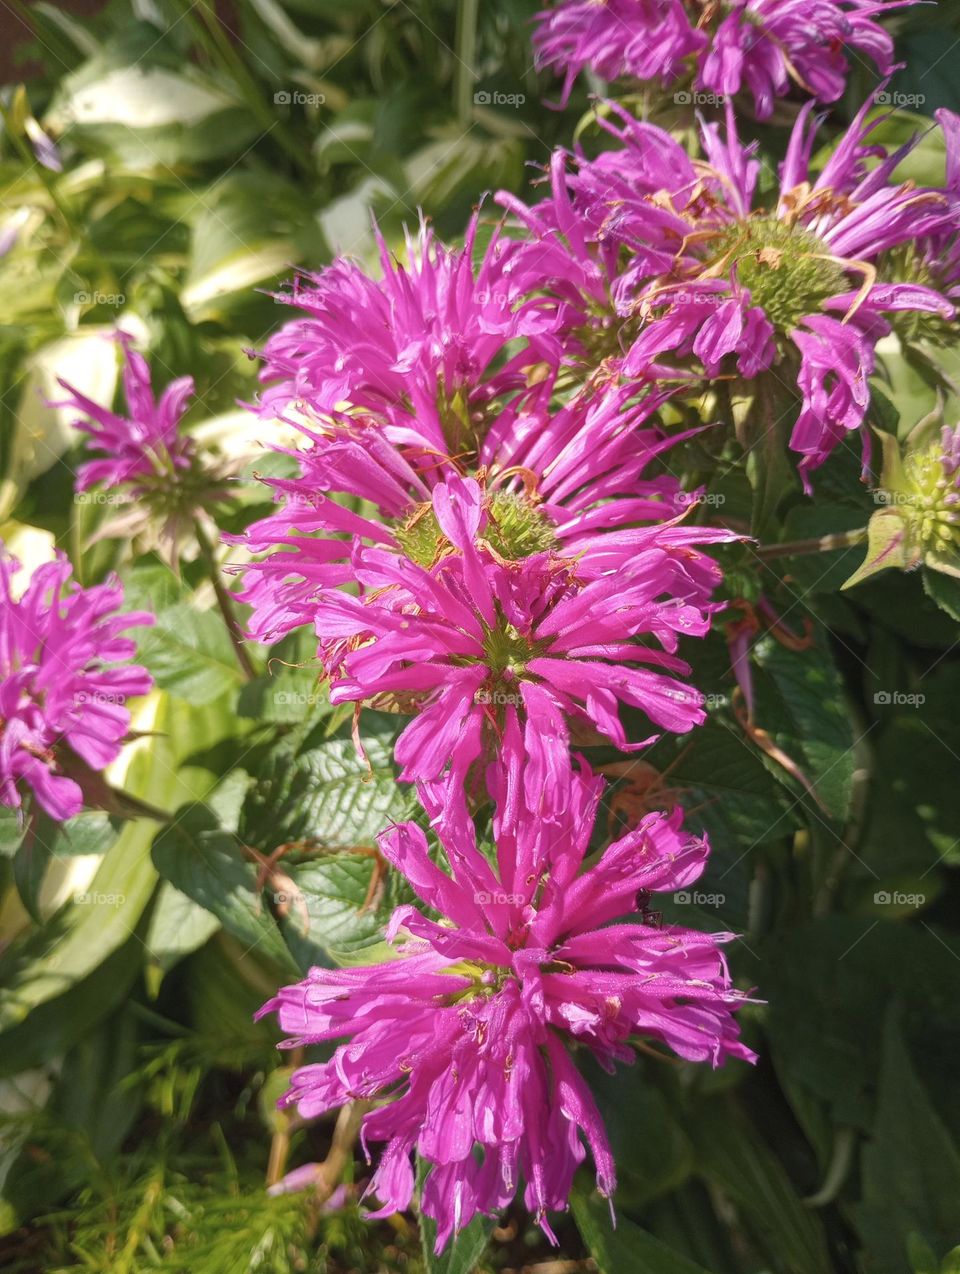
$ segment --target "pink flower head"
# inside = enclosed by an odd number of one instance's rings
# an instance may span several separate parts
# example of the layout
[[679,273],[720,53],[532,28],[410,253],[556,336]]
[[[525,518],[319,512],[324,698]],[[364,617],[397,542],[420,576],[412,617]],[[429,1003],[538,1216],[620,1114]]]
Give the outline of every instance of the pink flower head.
[[180,429],[180,421],[186,408],[186,401],[194,391],[194,380],[187,376],[174,381],[161,394],[159,401],[154,397],[149,366],[143,356],[134,349],[130,335],[120,330],[116,336],[122,347],[124,359],[123,383],[128,416],[122,417],[92,401],[61,378],[59,382],[70,397],[53,405],[63,408],[71,407],[81,413],[74,425],[88,435],[88,450],[105,453],[100,457],[83,463],[78,471],[76,489],[82,492],[99,482],[111,487],[131,486],[134,494],[141,494],[191,466],[192,442]]
[[0,804],[20,809],[23,784],[32,790],[39,805],[56,821],[77,815],[84,801],[80,785],[66,773],[73,755],[93,771],[101,771],[117,757],[131,720],[126,700],[148,692],[153,682],[146,670],[136,665],[113,667],[135,655],[135,641],[119,635],[132,626],[152,624],[153,616],[143,613],[116,613],[123,597],[119,583],[101,584],[84,590],[71,582],[71,566],[64,555],[36,569],[21,597],[15,598],[13,583],[20,564],[0,552]]
[[[292,294],[277,297],[306,314],[283,327],[265,346],[263,414],[270,417],[305,410],[322,419],[339,410],[368,414],[389,428],[390,441],[447,454],[469,447],[474,429],[496,397],[528,389],[531,378],[545,391],[562,355],[562,345],[550,333],[557,323],[551,307],[527,298],[536,281],[504,278],[501,266],[504,248],[495,230],[475,268],[475,243],[479,222],[474,215],[462,250],[443,247],[424,223],[417,238],[407,235],[408,266],[399,265],[379,237],[382,278],[375,280],[350,260],[340,259],[318,274],[295,279]],[[516,352],[504,348],[516,341]]]
[[681,812],[648,814],[635,829],[609,846],[595,866],[582,870],[602,785],[588,773],[571,774],[554,822],[509,815],[502,791],[494,826],[496,865],[480,849],[463,798],[441,807],[430,793],[422,792],[451,866],[449,874],[434,863],[423,831],[413,822],[393,827],[380,837],[381,853],[408,881],[438,922],[409,905],[395,912],[387,937],[403,936],[396,961],[339,971],[314,967],[300,984],[284,988],[260,1011],[277,1013],[287,1048],[339,1041],[331,1059],[299,1068],[282,1103],[310,1119],[356,1098],[382,1102],[363,1119],[362,1143],[385,1143],[369,1191],[381,1200],[380,1217],[409,1207],[414,1189],[413,1150],[431,1167],[421,1197],[421,1210],[437,1222],[437,1252],[478,1213],[494,1214],[509,1203],[523,1180],[525,1205],[554,1242],[546,1213],[566,1209],[575,1171],[591,1151],[600,1191],[611,1197],[617,1174],[600,1112],[574,1060],[578,1049],[588,1049],[606,1069],[634,1061],[633,1037],[658,1041],[687,1061],[720,1065],[729,1058],[755,1059],[739,1040],[734,1014],[746,998],[733,988],[720,947],[734,936],[619,920],[636,912],[638,894],[685,888],[702,874],[709,849],[705,840],[683,832]]
[[331,703],[362,702],[389,695],[418,712],[395,746],[402,779],[464,781],[473,762],[496,759],[515,774],[525,755],[532,762],[530,791],[541,791],[549,804],[569,765],[570,721],[602,735],[624,750],[636,750],[657,736],[631,743],[618,714],[622,704],[635,708],[659,727],[681,733],[704,721],[701,696],[677,679],[690,669],[676,654],[680,635],[704,636],[715,608],[708,599],[721,578],[717,564],[693,547],[699,541],[733,539],[731,533],[670,525],[611,532],[603,542],[611,569],[582,578],[577,563],[544,551],[513,562],[504,559],[490,546],[490,516],[477,481],[452,477],[434,489],[430,510],[450,549],[428,567],[388,549],[355,546],[351,571],[363,590],[359,597],[334,589],[319,589],[313,607],[321,660],[331,679]]
[[[611,570],[632,552],[632,538],[621,533],[645,523],[669,522],[688,510],[696,495],[683,492],[675,476],[645,472],[661,454],[687,434],[664,438],[652,422],[666,395],[652,392],[638,402],[632,386],[606,395],[577,398],[550,414],[545,403],[517,398],[492,419],[472,455],[452,456],[390,441],[390,430],[370,418],[340,417],[312,428],[301,426],[307,445],[290,453],[301,470],[296,478],[267,480],[281,502],[278,511],[251,526],[239,543],[266,558],[247,568],[244,598],[253,608],[251,632],[267,642],[313,619],[318,588],[352,581],[351,537],[406,553],[425,566],[449,547],[430,504],[436,487],[465,472],[477,475],[486,514],[487,537],[500,556],[512,561],[547,548],[577,562],[581,579]],[[346,496],[373,508],[370,517],[354,512],[335,497]],[[716,533],[684,531],[684,541],[711,540]],[[665,545],[675,533],[666,529]]]
[[701,125],[705,161],[694,161],[670,135],[617,109],[621,122],[600,121],[622,146],[590,160],[580,156],[555,220],[577,208],[585,234],[627,256],[610,288],[624,354],[616,363],[624,378],[701,375],[712,378],[735,371],[748,380],[769,371],[780,385],[799,385],[802,406],[790,439],[803,475],[821,465],[840,440],[861,427],[869,401],[869,384],[877,341],[890,330],[888,316],[907,313],[952,318],[955,308],[945,296],[919,281],[898,276],[891,252],[918,239],[933,242],[957,235],[960,208],[950,192],[892,181],[893,172],[914,142],[891,155],[867,142],[872,128],[865,106],[819,175],[809,171],[815,128],[809,103],[799,114],[780,173],[780,193],[765,205],[755,198],[759,165],[752,145],[741,145],[730,106],[725,133],[716,125]]
[[564,104],[579,73],[588,68],[607,81],[624,77],[673,85],[698,61],[695,88],[726,97],[749,90],[760,118],[770,117],[776,100],[796,86],[821,102],[834,102],[842,96],[849,71],[848,51],[872,61],[883,75],[892,71],[893,42],[877,19],[917,0],[728,0],[723,4],[704,5],[702,0],[563,0],[539,15],[534,40],[538,63],[565,72]]
[[707,35],[692,25],[688,5],[682,0],[563,0],[539,14],[534,43],[538,67],[552,67],[565,73],[561,104],[566,104],[576,78],[585,70],[591,70],[608,82],[622,77],[670,84],[681,75],[690,56],[701,53],[707,45]]

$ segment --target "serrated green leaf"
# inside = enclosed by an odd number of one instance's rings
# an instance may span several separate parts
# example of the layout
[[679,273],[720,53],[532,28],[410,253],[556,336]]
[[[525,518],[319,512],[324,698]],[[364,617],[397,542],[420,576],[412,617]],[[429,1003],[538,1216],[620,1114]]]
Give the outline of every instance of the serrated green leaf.
[[381,941],[383,926],[387,917],[382,908],[374,905],[371,893],[375,886],[374,873],[379,870],[375,857],[341,853],[319,857],[296,865],[279,865],[294,887],[288,898],[283,883],[278,886],[281,894],[275,900],[283,905],[285,914],[284,935],[300,967],[305,969],[316,963],[326,963],[328,958],[340,963],[352,963],[363,959],[363,951]]
[[770,733],[787,755],[801,767],[826,810],[840,822],[849,815],[853,777],[856,767],[855,736],[843,685],[823,633],[817,633],[813,647],[800,651],[789,650],[771,637],[759,641],[753,653],[760,673],[756,676],[757,723]]
[[323,722],[304,737],[286,738],[267,755],[258,773],[258,782],[246,801],[240,831],[248,843],[268,852],[281,843],[308,840],[327,849],[347,849],[359,846],[369,847],[390,821],[408,817],[414,805],[410,794],[396,783],[392,766],[392,741],[400,723],[389,720],[385,728],[372,721],[363,734],[366,762],[358,754],[351,737],[326,738]]
[[922,573],[924,591],[935,603],[953,619],[960,622],[960,580],[953,576],[925,567]]
[[87,810],[61,824],[53,850],[58,858],[75,857],[104,853],[116,838],[120,831],[105,812],[98,810]]

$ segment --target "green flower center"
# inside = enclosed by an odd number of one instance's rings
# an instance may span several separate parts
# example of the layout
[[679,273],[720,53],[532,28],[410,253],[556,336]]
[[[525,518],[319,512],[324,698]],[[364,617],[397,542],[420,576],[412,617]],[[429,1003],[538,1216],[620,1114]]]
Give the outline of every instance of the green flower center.
[[[498,489],[487,500],[488,520],[482,536],[495,552],[508,561],[516,561],[551,548],[555,542],[554,530],[548,519],[525,495]],[[423,503],[401,524],[393,529],[399,546],[410,559],[425,567],[433,565],[451,546],[440,527],[431,504]]]
[[761,216],[734,223],[717,237],[712,263],[725,276],[735,269],[739,283],[750,291],[753,305],[762,309],[780,334],[788,334],[804,316],[819,311],[825,300],[852,289],[842,267],[829,257],[829,249],[818,237],[802,227],[792,226],[775,216]]
[[522,634],[508,623],[504,623],[499,627],[488,631],[483,642],[484,662],[495,679],[511,682],[525,674],[527,663],[538,655],[538,644],[529,637]]

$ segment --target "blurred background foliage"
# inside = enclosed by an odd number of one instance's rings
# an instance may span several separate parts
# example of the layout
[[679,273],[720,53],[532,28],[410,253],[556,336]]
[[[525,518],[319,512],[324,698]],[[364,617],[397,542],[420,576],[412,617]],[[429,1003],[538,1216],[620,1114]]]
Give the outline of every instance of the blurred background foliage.
[[[393,247],[422,213],[454,239],[483,193],[503,187],[529,195],[530,168],[570,139],[588,104],[585,86],[563,113],[544,106],[557,87],[532,71],[528,24],[536,0],[246,0],[214,8],[205,0],[117,0],[91,11],[6,0],[2,21],[7,43],[0,181],[0,536],[28,565],[62,546],[87,584],[122,564],[129,603],[159,612],[142,654],[159,684],[133,723],[143,734],[110,773],[115,786],[178,817],[167,827],[82,814],[39,857],[25,858],[14,819],[0,822],[0,1264],[11,1271],[430,1271],[599,1269],[605,1274],[956,1274],[960,1269],[960,1125],[956,1096],[960,979],[956,870],[960,860],[957,620],[926,598],[919,576],[890,576],[840,597],[857,551],[781,560],[761,583],[809,648],[763,639],[755,650],[758,720],[816,783],[820,803],[738,728],[727,646],[719,632],[694,653],[694,682],[721,705],[692,741],[665,739],[614,789],[609,828],[656,803],[681,798],[714,841],[703,892],[723,899],[708,908],[665,902],[665,919],[743,934],[731,957],[739,981],[767,1000],[743,1016],[761,1065],[711,1073],[642,1056],[627,1076],[590,1075],[611,1128],[622,1179],[616,1232],[586,1181],[561,1224],[558,1264],[518,1208],[493,1231],[471,1227],[448,1259],[426,1255],[410,1218],[364,1225],[351,1187],[335,1209],[310,1193],[270,1197],[263,1186],[294,1163],[323,1160],[337,1145],[332,1119],[308,1127],[274,1110],[288,1073],[272,1027],[251,1018],[275,987],[312,963],[367,959],[397,892],[369,850],[377,830],[411,809],[390,768],[396,718],[364,714],[370,776],[316,683],[308,640],[256,653],[257,677],[244,683],[199,563],[186,560],[179,575],[121,540],[91,542],[105,510],[72,498],[78,443],[65,412],[47,404],[62,376],[101,402],[117,393],[117,351],[105,337],[119,322],[142,340],[160,383],[190,373],[198,384],[189,424],[206,442],[263,470],[263,426],[239,407],[256,392],[254,351],[285,316],[270,294],[298,268],[317,268],[339,251],[374,260],[373,216]],[[896,17],[905,66],[893,88],[926,99],[884,125],[892,139],[941,105],[960,110],[960,13],[944,3]],[[782,531],[785,541],[860,526],[873,506],[847,456],[823,472],[817,507],[798,498]],[[934,401],[934,387],[892,342],[884,351],[885,395],[906,429]],[[250,521],[263,496],[240,485],[224,530]],[[755,568],[732,559],[732,597],[756,595]],[[731,476],[727,508],[750,515],[746,481]],[[943,169],[933,134],[909,162]],[[367,1172],[348,1155],[342,1168],[349,1188]],[[871,86],[857,73],[846,114]],[[923,898],[900,906],[876,900],[883,895]]]

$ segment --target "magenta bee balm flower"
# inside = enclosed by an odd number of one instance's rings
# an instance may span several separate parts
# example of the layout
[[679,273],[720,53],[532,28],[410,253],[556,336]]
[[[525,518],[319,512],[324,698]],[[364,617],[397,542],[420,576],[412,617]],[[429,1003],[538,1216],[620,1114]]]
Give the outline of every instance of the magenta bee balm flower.
[[[893,43],[877,19],[916,0],[728,0],[722,4],[708,0],[562,0],[539,15],[534,41],[539,64],[564,72],[563,102],[567,100],[577,75],[590,69],[607,81],[623,78],[673,85],[695,72],[695,90],[723,97],[749,91],[760,119],[770,117],[776,99],[797,88],[824,103],[838,100],[844,91],[850,64],[848,54],[871,61],[883,75],[892,69]],[[689,102],[691,93],[679,95]]]
[[657,736],[630,743],[618,712],[628,704],[659,727],[681,733],[704,721],[700,695],[678,679],[690,669],[676,654],[680,635],[705,636],[715,607],[707,599],[720,580],[718,565],[690,546],[702,538],[733,539],[730,532],[675,526],[642,528],[609,535],[609,570],[581,576],[578,563],[544,551],[510,562],[494,549],[491,514],[476,480],[451,478],[434,490],[430,513],[448,546],[431,565],[383,548],[354,547],[350,569],[363,590],[359,597],[332,588],[318,591],[313,607],[321,661],[331,680],[331,703],[375,701],[385,695],[418,712],[395,746],[403,780],[463,779],[474,762],[497,760],[514,772],[527,755],[533,762],[530,790],[550,794],[568,767],[571,721],[627,750],[642,748]]
[[120,508],[99,527],[94,539],[109,537],[133,540],[140,551],[162,549],[173,572],[179,572],[179,554],[194,552],[194,538],[198,533],[211,540],[219,535],[211,512],[227,498],[227,481],[242,459],[226,459],[199,451],[193,438],[181,427],[188,400],[195,391],[192,377],[182,377],[170,383],[157,398],[153,390],[150,367],[143,355],[133,348],[132,337],[120,330],[117,334],[124,356],[123,382],[127,413],[124,417],[94,402],[63,380],[59,381],[70,397],[50,405],[78,411],[75,426],[88,435],[87,447],[95,456],[79,466],[76,485],[79,500],[91,486],[102,487],[103,504]]
[[149,367],[143,356],[133,348],[132,337],[121,331],[116,334],[124,355],[123,383],[129,417],[122,417],[92,401],[64,381],[59,382],[71,397],[54,405],[74,408],[81,413],[75,426],[88,435],[88,449],[104,454],[82,464],[78,470],[76,489],[83,492],[98,483],[113,488],[131,485],[133,494],[140,495],[191,466],[192,441],[180,431],[180,421],[194,388],[193,378],[183,377],[171,383],[157,400],[153,392]]
[[[790,441],[804,476],[822,464],[839,442],[864,424],[877,341],[890,332],[894,318],[915,315],[945,321],[955,316],[951,300],[901,266],[897,252],[914,243],[934,245],[941,256],[955,239],[960,217],[954,193],[892,180],[911,143],[890,156],[867,140],[874,127],[864,107],[819,174],[810,171],[815,129],[809,105],[800,112],[780,173],[780,190],[773,199],[758,199],[756,146],[741,144],[730,107],[725,135],[717,125],[701,125],[705,160],[695,162],[669,134],[614,107],[620,122],[600,121],[622,146],[590,160],[580,156],[563,189],[555,171],[552,198],[525,216],[572,239],[571,216],[575,211],[583,241],[597,244],[592,260],[606,269],[609,298],[600,379],[725,379],[736,374],[748,382],[764,375],[777,404],[775,416],[794,420]],[[571,324],[570,339],[588,349],[598,336],[596,292],[574,303],[570,284],[584,278],[581,250],[566,278],[556,252],[548,285]],[[544,260],[540,247],[523,245],[514,251]]]
[[340,259],[318,274],[296,278],[292,292],[276,298],[304,313],[271,337],[265,348],[263,415],[269,418],[308,410],[315,418],[349,410],[370,416],[390,428],[390,440],[445,454],[456,454],[469,445],[497,398],[539,385],[547,391],[564,349],[551,332],[558,322],[550,305],[528,297],[536,281],[506,278],[501,270],[505,247],[495,232],[474,266],[475,241],[480,219],[473,217],[462,250],[440,245],[427,225],[415,236],[407,235],[407,265],[400,265],[380,239],[382,278],[376,281],[350,260]]
[[[244,598],[253,608],[251,631],[261,640],[272,641],[294,628],[314,621],[318,588],[352,582],[351,539],[394,549],[429,567],[450,546],[431,507],[435,489],[465,472],[477,475],[489,544],[501,558],[512,562],[546,549],[576,562],[580,579],[607,572],[629,559],[635,543],[650,543],[649,534],[636,539],[630,532],[647,524],[669,523],[690,510],[697,493],[686,493],[672,474],[647,474],[664,452],[688,435],[663,438],[653,420],[668,395],[653,393],[637,401],[634,387],[607,394],[575,399],[551,414],[543,404],[516,400],[491,419],[474,452],[454,456],[391,440],[392,430],[368,418],[333,417],[311,428],[301,426],[306,445],[291,454],[301,470],[297,478],[267,479],[281,503],[278,511],[249,527],[239,544],[266,557],[246,569]],[[664,525],[656,540],[663,548],[733,538],[724,532]],[[360,500],[373,511],[367,517],[352,511]],[[352,509],[332,497],[350,496]]]
[[84,590],[71,582],[71,566],[64,556],[37,569],[20,597],[15,594],[14,581],[20,564],[0,552],[0,804],[20,809],[25,788],[32,791],[40,807],[55,820],[66,820],[79,812],[84,801],[81,786],[72,774],[84,766],[98,773],[117,757],[130,725],[129,698],[147,693],[153,681],[144,668],[134,665],[118,666],[136,654],[135,641],[120,634],[130,627],[151,624],[154,617],[145,613],[117,613],[123,595],[118,583],[102,584]]
[[413,1150],[430,1167],[419,1206],[437,1222],[437,1251],[477,1213],[496,1214],[523,1184],[524,1203],[553,1242],[547,1212],[565,1210],[576,1169],[591,1152],[600,1190],[610,1198],[617,1176],[601,1115],[575,1060],[586,1049],[606,1068],[634,1061],[634,1039],[656,1040],[687,1061],[720,1065],[731,1057],[754,1060],[740,1040],[733,1014],[746,998],[733,988],[720,947],[734,936],[622,920],[636,911],[638,894],[683,889],[702,874],[708,853],[706,841],[683,832],[680,812],[648,814],[637,828],[610,845],[593,867],[582,870],[602,784],[588,774],[571,774],[554,822],[510,815],[501,790],[494,824],[495,860],[482,852],[462,797],[444,809],[422,792],[451,866],[449,875],[433,862],[423,830],[413,823],[397,825],[380,836],[381,853],[404,875],[439,923],[412,906],[397,909],[387,935],[400,941],[396,961],[342,970],[314,968],[303,982],[283,989],[260,1012],[277,1012],[287,1048],[340,1040],[331,1060],[297,1069],[282,1104],[293,1104],[308,1119],[355,1099],[377,1100],[378,1106],[363,1118],[362,1144],[386,1143],[368,1191],[381,1201],[378,1217],[409,1207],[414,1189]]

